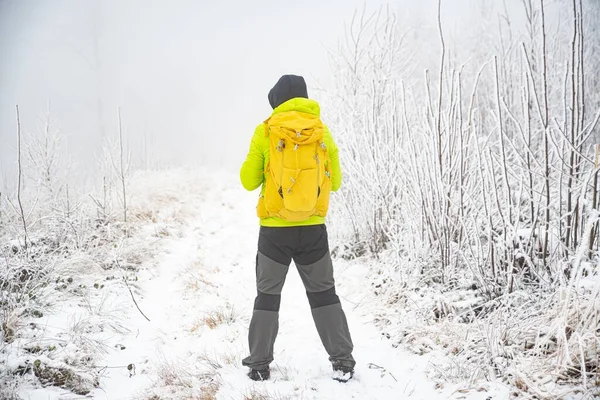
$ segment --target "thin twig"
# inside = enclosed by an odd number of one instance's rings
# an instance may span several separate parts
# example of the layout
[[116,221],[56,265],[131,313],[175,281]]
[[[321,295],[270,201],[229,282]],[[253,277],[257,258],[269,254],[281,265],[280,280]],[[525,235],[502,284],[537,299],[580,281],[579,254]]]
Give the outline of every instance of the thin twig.
[[[123,276],[123,282],[124,280],[126,286],[130,293],[133,301],[138,310],[145,319],[150,322],[150,320],[144,313],[140,308],[129,285],[125,276]],[[117,259],[116,261],[118,267],[121,268],[121,266]]]
[[123,219],[126,224],[127,220],[127,203],[126,180],[126,176],[128,172],[129,166],[126,173],[124,163],[124,158],[123,139],[121,117],[121,111],[119,107],[118,112],[119,139],[120,157],[120,166],[119,177],[121,181],[123,200]]
[[394,375],[385,368],[376,364],[373,363],[369,363],[368,366],[371,369],[377,369],[381,370],[386,373],[390,375],[396,382],[398,382]]
[[24,247],[26,255],[28,255],[28,236],[26,219],[23,207],[22,200],[22,172],[21,139],[22,141],[21,125],[18,105],[16,105],[16,113],[18,132],[18,185],[17,198],[20,211],[20,216],[22,221],[24,232]]
[[543,78],[544,110],[543,126],[544,128],[544,156],[545,167],[544,171],[545,179],[546,201],[545,216],[545,225],[542,257],[544,266],[550,274],[548,263],[549,232],[550,230],[550,206],[551,202],[550,187],[550,173],[549,130],[549,112],[548,95],[547,72],[546,32],[545,27],[545,23],[544,0],[540,0],[541,21],[542,35]]

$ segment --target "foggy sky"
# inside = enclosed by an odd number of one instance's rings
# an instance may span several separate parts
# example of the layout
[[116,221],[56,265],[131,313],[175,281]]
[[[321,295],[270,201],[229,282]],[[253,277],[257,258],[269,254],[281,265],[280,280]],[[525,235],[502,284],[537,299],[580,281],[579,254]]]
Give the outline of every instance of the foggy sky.
[[[386,2],[350,0],[263,1],[121,0],[89,1],[65,0],[0,0],[0,177],[5,178],[14,166],[16,137],[15,104],[19,104],[24,132],[36,133],[40,128],[40,117],[49,108],[55,121],[54,125],[66,138],[66,144],[75,164],[74,173],[85,174],[91,171],[102,144],[102,135],[114,138],[117,133],[117,110],[120,106],[126,140],[135,162],[140,163],[146,147],[150,164],[203,164],[238,167],[246,152],[254,127],[270,114],[267,92],[283,73],[304,74],[309,85],[309,96],[320,100],[323,94],[316,87],[328,87],[333,76],[327,55],[344,36],[344,24],[349,22],[354,11],[363,7],[373,10]],[[408,19],[418,15],[434,27],[437,0],[410,1],[400,0],[388,2]],[[444,22],[450,32],[466,9],[472,6],[472,0],[444,1]],[[437,57],[440,45],[435,41],[424,53]]]

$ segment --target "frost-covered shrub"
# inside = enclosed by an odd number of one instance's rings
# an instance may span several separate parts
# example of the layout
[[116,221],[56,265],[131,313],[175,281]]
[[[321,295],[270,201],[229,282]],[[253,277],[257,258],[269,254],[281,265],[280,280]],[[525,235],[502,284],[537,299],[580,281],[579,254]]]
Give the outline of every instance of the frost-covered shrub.
[[[330,99],[332,130],[337,131],[345,181],[334,211],[334,224],[340,242],[334,253],[347,259],[367,252],[382,259],[382,266],[373,271],[377,295],[401,308],[407,292],[421,308],[415,316],[414,335],[394,334],[404,341],[422,341],[423,323],[435,322],[464,333],[459,324],[473,324],[469,340],[439,331],[437,345],[447,344],[448,352],[462,368],[443,367],[454,379],[503,376],[521,391],[552,391],[524,364],[540,362],[540,367],[557,378],[589,386],[598,374],[596,356],[597,341],[598,283],[598,149],[593,141],[600,110],[588,108],[600,100],[587,68],[598,63],[598,43],[582,32],[595,27],[585,16],[598,8],[583,1],[569,4],[523,1],[523,9],[500,10],[481,7],[465,34],[449,33],[433,15],[428,25],[433,36],[423,37],[428,28],[419,29],[389,10],[358,14],[350,24],[334,64],[338,80],[334,96]],[[431,59],[415,57],[426,44],[429,49],[436,39],[441,51]],[[585,275],[594,290],[582,290],[573,280]],[[385,316],[388,332],[396,321]],[[567,24],[558,13],[572,15]],[[463,349],[451,350],[458,339]],[[423,263],[422,253],[432,253]]]

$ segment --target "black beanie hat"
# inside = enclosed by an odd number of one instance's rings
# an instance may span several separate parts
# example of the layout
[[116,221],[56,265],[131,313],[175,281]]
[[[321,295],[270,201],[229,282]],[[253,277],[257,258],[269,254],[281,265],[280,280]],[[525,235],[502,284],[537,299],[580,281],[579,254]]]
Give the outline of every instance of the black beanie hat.
[[283,75],[269,92],[268,99],[271,106],[274,109],[288,100],[299,97],[308,98],[307,87],[304,79],[302,76],[292,75]]

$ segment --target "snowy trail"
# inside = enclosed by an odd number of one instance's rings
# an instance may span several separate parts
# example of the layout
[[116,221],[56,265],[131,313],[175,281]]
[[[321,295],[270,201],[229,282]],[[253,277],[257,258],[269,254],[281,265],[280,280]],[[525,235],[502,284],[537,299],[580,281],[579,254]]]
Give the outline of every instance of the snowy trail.
[[[334,263],[338,290],[347,315],[354,343],[357,363],[355,379],[344,385],[332,380],[330,365],[313,323],[309,305],[299,276],[292,263],[282,295],[279,336],[277,340],[271,381],[256,383],[246,377],[246,368],[241,367],[241,359],[247,355],[247,329],[255,294],[254,264],[258,230],[257,221],[253,213],[255,196],[235,187],[213,183],[197,190],[206,190],[201,203],[192,205],[197,211],[197,215],[171,244],[167,253],[162,255],[152,276],[141,279],[141,297],[137,302],[152,321],[147,323],[137,311],[130,312],[129,326],[131,333],[120,340],[125,350],[112,354],[107,365],[122,365],[135,364],[135,374],[131,377],[122,369],[108,370],[101,382],[101,388],[92,393],[95,398],[118,399],[305,399],[433,399],[466,398],[450,386],[439,391],[424,373],[429,359],[393,347],[369,321],[367,305],[361,304],[361,294],[366,290],[365,271],[353,271],[343,263]],[[489,393],[469,393],[468,399],[496,399]]]

